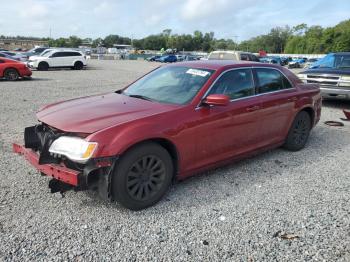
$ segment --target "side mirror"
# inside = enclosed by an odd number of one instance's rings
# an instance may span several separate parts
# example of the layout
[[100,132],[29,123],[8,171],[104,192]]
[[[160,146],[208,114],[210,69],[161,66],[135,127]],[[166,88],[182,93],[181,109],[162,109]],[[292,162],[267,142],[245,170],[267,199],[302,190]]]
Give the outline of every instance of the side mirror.
[[208,96],[207,96],[205,100],[202,102],[208,105],[223,106],[225,106],[229,104],[230,102],[230,97],[226,95],[220,94],[212,94]]

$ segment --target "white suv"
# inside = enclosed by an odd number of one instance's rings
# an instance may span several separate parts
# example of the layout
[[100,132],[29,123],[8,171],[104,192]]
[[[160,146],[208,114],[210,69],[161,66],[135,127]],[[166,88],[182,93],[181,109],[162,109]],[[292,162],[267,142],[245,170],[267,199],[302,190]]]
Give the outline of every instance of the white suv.
[[50,68],[62,68],[67,67],[78,70],[82,69],[87,65],[86,60],[84,56],[81,52],[72,50],[54,50],[47,53],[42,56],[37,57],[34,59],[28,61],[28,66],[40,70],[47,70]]

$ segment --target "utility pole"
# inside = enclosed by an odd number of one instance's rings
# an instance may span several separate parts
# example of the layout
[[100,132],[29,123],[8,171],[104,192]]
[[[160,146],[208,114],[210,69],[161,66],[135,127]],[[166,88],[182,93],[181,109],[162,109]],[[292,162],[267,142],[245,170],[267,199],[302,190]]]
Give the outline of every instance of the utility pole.
[[49,33],[49,37],[51,40],[51,28],[50,26]]
[[235,49],[234,47],[235,50],[233,51],[236,51],[236,47],[238,47],[237,38],[238,40],[238,35],[235,35],[233,36],[235,45],[234,44]]

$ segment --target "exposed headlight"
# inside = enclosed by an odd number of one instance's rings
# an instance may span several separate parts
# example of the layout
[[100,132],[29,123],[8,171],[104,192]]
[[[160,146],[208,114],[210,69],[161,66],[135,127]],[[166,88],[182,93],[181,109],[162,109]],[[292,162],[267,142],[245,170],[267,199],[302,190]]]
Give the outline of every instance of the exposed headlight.
[[87,160],[91,158],[96,149],[98,144],[94,142],[88,142],[81,138],[65,136],[61,136],[53,142],[49,149],[49,152],[55,154],[63,155],[71,160],[76,162],[83,163],[87,162]]
[[306,78],[306,74],[298,74],[297,76],[301,79],[305,79]]
[[342,86],[344,86],[349,87],[350,85],[350,76],[341,76],[339,85]]
[[350,81],[350,76],[341,76],[341,80],[348,81]]

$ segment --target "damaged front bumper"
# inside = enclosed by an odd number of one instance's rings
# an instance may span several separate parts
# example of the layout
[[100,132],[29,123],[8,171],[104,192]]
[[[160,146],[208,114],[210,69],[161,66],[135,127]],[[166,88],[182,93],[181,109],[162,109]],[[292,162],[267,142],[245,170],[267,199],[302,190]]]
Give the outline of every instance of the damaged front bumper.
[[39,164],[39,156],[36,152],[31,149],[28,149],[21,145],[14,143],[13,146],[13,152],[24,156],[30,164],[36,168],[40,172],[55,179],[63,182],[72,186],[77,187],[82,184],[79,180],[80,172],[77,171],[58,164]]
[[24,156],[28,162],[38,170],[41,174],[52,178],[52,180],[48,183],[52,193],[66,191],[70,189],[77,191],[89,189],[94,189],[98,191],[100,196],[106,200],[111,200],[111,177],[118,157],[113,157],[93,158],[83,165],[72,162],[66,159],[51,155],[48,150],[53,141],[63,134],[54,132],[50,127],[41,125],[26,128],[24,136],[25,145],[21,145],[16,143],[13,144],[13,152]]

